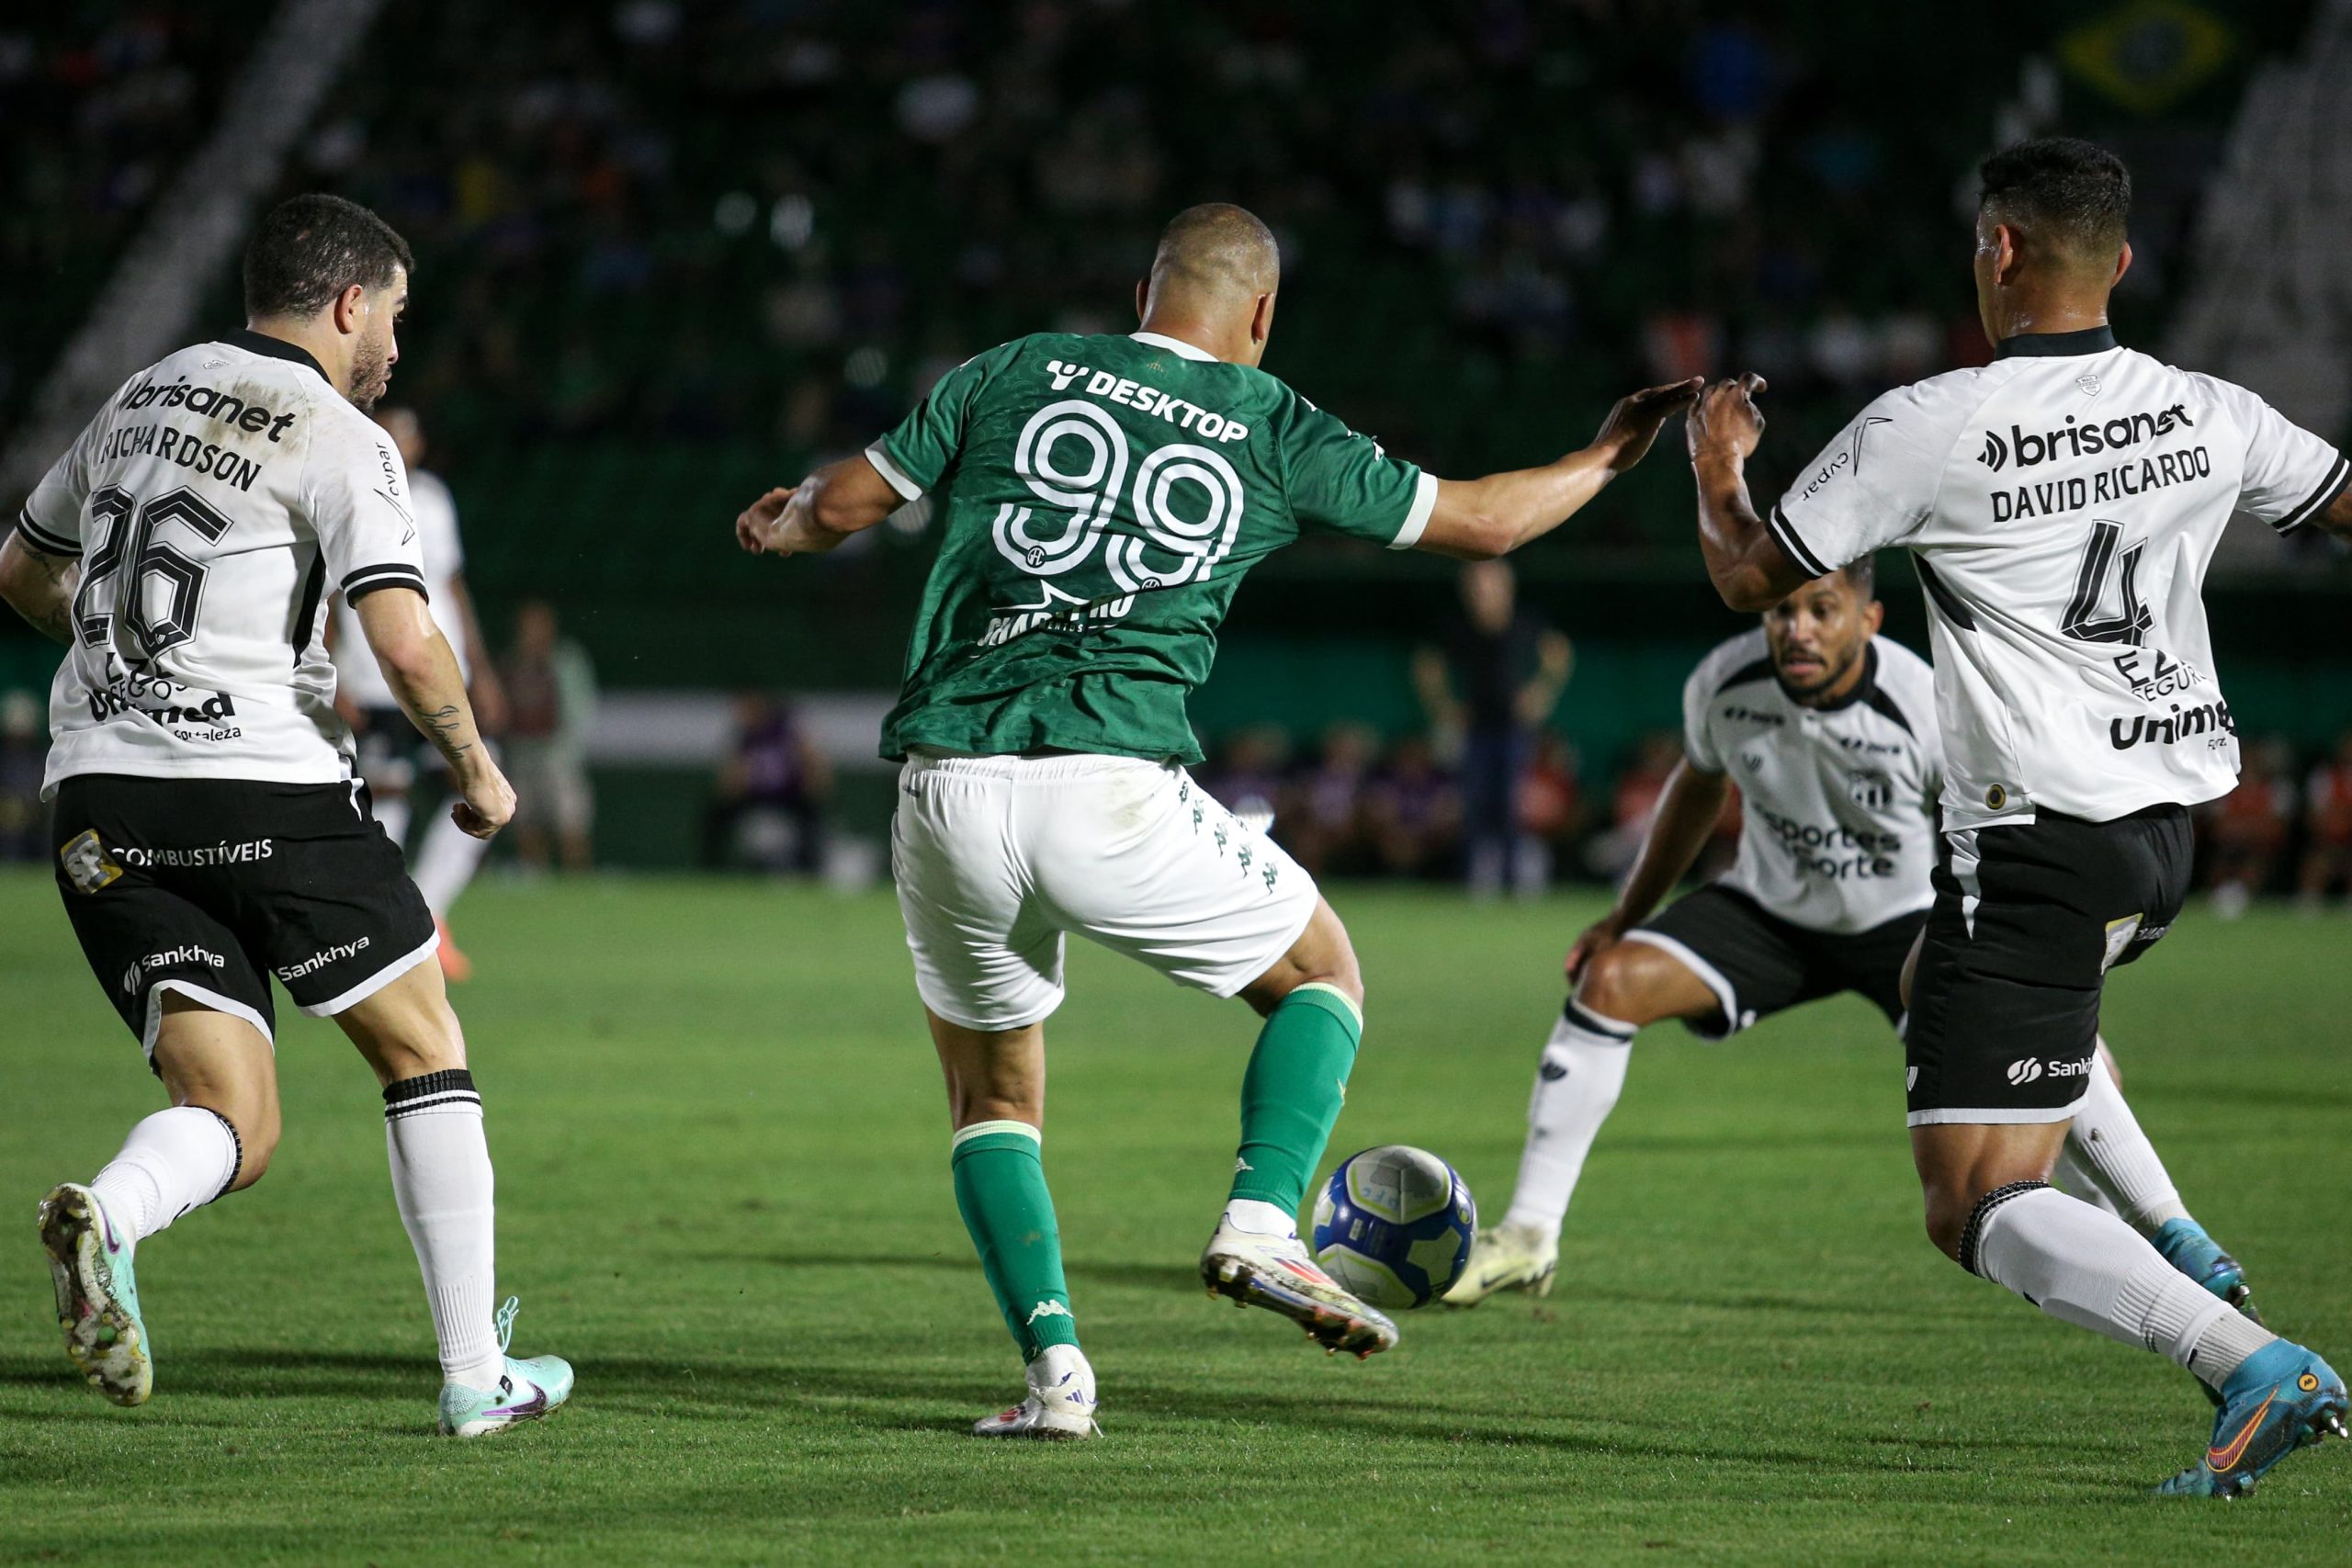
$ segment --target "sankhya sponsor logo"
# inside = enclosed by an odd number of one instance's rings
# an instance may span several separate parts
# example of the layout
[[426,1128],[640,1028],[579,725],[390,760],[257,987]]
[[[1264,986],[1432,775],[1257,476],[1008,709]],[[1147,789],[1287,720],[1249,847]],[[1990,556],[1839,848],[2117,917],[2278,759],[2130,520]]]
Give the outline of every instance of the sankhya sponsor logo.
[[199,964],[217,970],[225,968],[225,958],[199,945],[191,943],[153,953],[132,963],[125,971],[121,982],[121,988],[126,994],[136,995],[145,976],[162,968]]
[[2015,1060],[2007,1067],[2005,1075],[2009,1085],[2020,1087],[2039,1080],[2047,1076],[2052,1077],[2077,1077],[2086,1076],[2092,1067],[2093,1058],[2070,1061],[2046,1061],[2042,1059],[2028,1057]]
[[370,938],[363,935],[352,942],[332,944],[294,964],[278,968],[275,972],[280,981],[288,983],[322,969],[336,962],[355,956],[370,946]]
[[2132,446],[2194,423],[2182,404],[2177,403],[2156,413],[2140,412],[2106,421],[2081,422],[2069,414],[2063,424],[2043,432],[2027,432],[2014,423],[2006,440],[1998,431],[1986,431],[1978,460],[1997,473],[2012,462],[2023,468],[2062,457],[2080,457]]

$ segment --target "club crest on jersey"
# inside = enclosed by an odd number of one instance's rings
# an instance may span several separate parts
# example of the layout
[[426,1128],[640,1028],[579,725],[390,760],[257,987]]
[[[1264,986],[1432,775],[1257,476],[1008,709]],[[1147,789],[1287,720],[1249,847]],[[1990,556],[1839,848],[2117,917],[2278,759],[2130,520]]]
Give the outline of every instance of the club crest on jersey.
[[1856,805],[1869,810],[1884,810],[1892,805],[1894,795],[1894,786],[1892,778],[1885,773],[1874,770],[1861,770],[1850,774],[1847,782],[1848,793]]
[[109,859],[96,830],[85,830],[66,842],[59,851],[61,863],[69,881],[83,894],[95,894],[120,878],[124,874],[121,866]]

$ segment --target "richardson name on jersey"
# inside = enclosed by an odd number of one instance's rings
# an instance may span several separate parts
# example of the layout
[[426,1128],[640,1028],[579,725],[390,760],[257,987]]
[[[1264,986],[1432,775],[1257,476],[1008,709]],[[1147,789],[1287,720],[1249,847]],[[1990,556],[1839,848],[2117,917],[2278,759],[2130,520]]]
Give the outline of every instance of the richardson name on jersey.
[[[249,491],[260,472],[260,463],[232,448],[166,423],[124,424],[109,432],[98,457],[103,462],[135,457],[153,457],[198,474],[209,475]],[[152,406],[194,415],[237,432],[266,435],[267,441],[277,445],[300,414],[279,413],[268,406],[234,392],[194,383],[185,377],[166,385],[152,379],[135,383],[119,398],[117,408],[132,412]]]

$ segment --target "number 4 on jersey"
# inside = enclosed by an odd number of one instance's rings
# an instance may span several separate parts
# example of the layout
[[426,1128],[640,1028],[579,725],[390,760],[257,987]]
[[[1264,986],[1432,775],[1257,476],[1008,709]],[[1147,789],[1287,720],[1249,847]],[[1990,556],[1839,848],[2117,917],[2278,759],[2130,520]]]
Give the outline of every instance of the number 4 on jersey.
[[[2093,520],[2075,583],[2061,628],[2069,637],[2086,641],[2141,644],[2154,619],[2151,612],[2137,595],[2136,577],[2146,542],[2121,547],[2122,525],[2114,520]],[[2111,614],[2107,610],[2111,581],[2118,606]]]

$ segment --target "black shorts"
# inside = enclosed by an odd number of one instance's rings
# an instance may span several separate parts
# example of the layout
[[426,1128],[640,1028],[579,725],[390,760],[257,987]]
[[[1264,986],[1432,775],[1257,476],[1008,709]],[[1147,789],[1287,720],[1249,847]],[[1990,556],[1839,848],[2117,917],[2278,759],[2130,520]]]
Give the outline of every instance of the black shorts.
[[303,1012],[328,1016],[356,1004],[435,953],[435,923],[394,846],[373,818],[363,784],[307,784],[93,774],[67,778],[57,788],[54,820],[60,893],[86,958],[123,1020],[153,1057],[162,990],[171,990],[251,1022],[274,1041],[274,1009],[267,976],[274,973]]
[[2134,961],[2166,932],[2179,912],[2191,874],[2192,832],[2188,809],[2168,804],[2101,824],[2043,811],[2035,822],[1947,833],[1933,876],[1938,897],[1930,912],[1906,1032],[1909,1124],[2046,1122],[2069,1119],[2093,1069],[2104,976],[2112,966]]
[[406,794],[414,784],[421,770],[444,766],[438,751],[426,744],[417,728],[398,706],[370,706],[361,709],[362,724],[356,735],[357,772],[373,787],[389,795]]
[[1905,914],[1863,932],[1846,934],[1811,931],[1777,917],[1743,892],[1716,884],[1686,896],[1626,934],[1627,941],[1649,942],[1681,961],[1717,995],[1720,1010],[1685,1021],[1693,1032],[1712,1041],[1724,1039],[1764,1017],[1806,1001],[1845,991],[1858,992],[1881,1009],[1892,1024],[1901,1019],[1900,974],[1926,912]]

